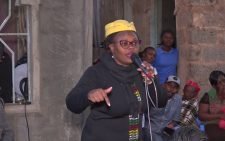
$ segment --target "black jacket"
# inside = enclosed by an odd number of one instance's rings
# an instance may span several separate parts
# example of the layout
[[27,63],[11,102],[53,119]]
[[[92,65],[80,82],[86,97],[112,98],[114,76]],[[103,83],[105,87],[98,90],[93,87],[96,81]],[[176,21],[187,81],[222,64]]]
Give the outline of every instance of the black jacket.
[[[129,120],[128,115],[136,113],[141,114],[147,109],[143,80],[140,74],[137,70],[136,66],[132,65],[128,67],[123,67],[116,64],[112,58],[110,54],[104,54],[101,58],[99,63],[87,69],[76,86],[72,90],[69,94],[66,99],[67,108],[74,113],[81,113],[86,107],[91,106],[91,112],[86,122],[82,135],[82,141],[128,141],[128,134]],[[111,105],[112,106],[108,107],[105,102],[98,103],[92,104],[88,101],[87,96],[88,92],[93,89],[102,88],[104,89],[112,86],[112,91],[109,95]],[[166,105],[167,99],[166,94],[163,94],[161,90],[157,84],[158,97],[159,101],[159,106],[162,107]],[[141,94],[141,100],[142,98],[141,107],[139,103],[138,105],[137,97],[132,93],[131,86],[134,82]],[[149,85],[150,94],[152,95],[152,99],[155,100],[155,94],[153,85]]]

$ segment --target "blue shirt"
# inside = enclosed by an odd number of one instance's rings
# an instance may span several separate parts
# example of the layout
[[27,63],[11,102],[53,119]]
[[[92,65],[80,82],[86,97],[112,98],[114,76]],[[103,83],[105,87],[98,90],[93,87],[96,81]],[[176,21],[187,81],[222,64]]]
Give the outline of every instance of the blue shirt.
[[177,71],[178,57],[178,50],[176,48],[172,48],[169,52],[163,50],[162,47],[160,47],[156,49],[157,54],[156,57],[155,61],[154,61],[153,65],[156,69],[158,72],[158,73],[160,84],[163,84],[170,75],[177,75]]

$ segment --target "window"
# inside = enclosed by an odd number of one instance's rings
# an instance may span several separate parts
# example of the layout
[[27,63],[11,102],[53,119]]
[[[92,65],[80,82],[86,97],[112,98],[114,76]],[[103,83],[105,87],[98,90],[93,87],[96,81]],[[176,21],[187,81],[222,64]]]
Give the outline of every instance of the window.
[[11,93],[8,96],[8,103],[10,103],[6,105],[6,112],[13,113],[20,113],[24,111],[24,106],[16,104],[16,95],[15,93],[16,89],[14,81],[15,81],[15,67],[19,64],[17,64],[20,59],[23,55],[27,56],[27,74],[28,78],[27,84],[29,89],[27,99],[33,103],[27,106],[28,112],[36,112],[40,111],[39,99],[40,95],[40,66],[39,61],[38,38],[38,24],[39,0],[6,0],[4,1],[0,1],[0,46],[3,46],[5,52],[9,57],[11,63],[10,68],[11,72],[11,85],[10,89]]
[[7,1],[1,1],[1,7],[0,18],[1,22],[0,27],[0,52],[1,52],[0,56],[1,78],[2,78],[0,83],[1,91],[1,96],[6,103],[15,103],[20,101],[24,98],[30,101],[32,96],[25,92],[25,88],[29,85],[28,79],[22,79],[28,77],[27,56],[28,51],[31,45],[30,41],[31,37],[30,30],[30,15],[29,6],[21,5],[15,1],[9,0]]

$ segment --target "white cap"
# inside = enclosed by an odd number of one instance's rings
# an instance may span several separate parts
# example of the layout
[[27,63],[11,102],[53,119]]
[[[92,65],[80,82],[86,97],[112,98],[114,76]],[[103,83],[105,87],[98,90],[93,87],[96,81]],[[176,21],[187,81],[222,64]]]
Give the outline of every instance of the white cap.
[[179,78],[176,76],[170,75],[167,79],[166,83],[167,82],[174,82],[178,84],[179,86],[180,84],[181,83]]

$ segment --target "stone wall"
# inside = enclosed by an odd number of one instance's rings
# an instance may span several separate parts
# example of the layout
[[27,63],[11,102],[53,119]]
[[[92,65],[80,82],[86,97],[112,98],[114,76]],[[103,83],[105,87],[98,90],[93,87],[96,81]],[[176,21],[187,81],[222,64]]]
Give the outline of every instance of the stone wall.
[[177,19],[177,37],[178,45],[180,53],[179,64],[179,74],[183,81],[190,79],[196,80],[201,85],[203,90],[202,92],[206,91],[209,87],[208,77],[211,71],[218,69],[224,71],[225,69],[225,36],[225,16],[224,18],[225,10],[225,0],[176,0],[176,7],[175,12]]

